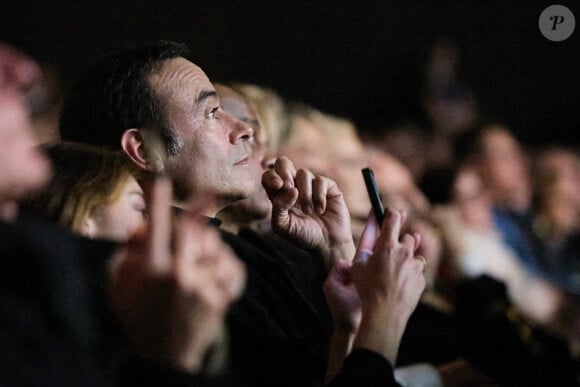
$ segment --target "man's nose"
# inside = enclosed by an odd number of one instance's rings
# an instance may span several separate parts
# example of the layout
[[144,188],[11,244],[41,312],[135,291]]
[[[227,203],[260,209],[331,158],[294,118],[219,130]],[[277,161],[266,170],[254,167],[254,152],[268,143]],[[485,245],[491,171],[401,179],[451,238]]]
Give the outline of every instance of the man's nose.
[[232,144],[236,144],[240,142],[253,140],[254,130],[251,126],[244,122],[234,118],[235,117],[231,117],[231,123],[232,129],[230,132],[230,141]]

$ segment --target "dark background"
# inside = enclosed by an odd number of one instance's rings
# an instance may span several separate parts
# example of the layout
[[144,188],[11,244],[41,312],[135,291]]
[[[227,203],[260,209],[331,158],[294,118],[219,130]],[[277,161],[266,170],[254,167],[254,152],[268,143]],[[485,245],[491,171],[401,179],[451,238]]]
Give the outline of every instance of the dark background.
[[565,42],[550,42],[538,30],[538,17],[543,9],[555,2],[505,1],[479,2],[457,1],[410,2],[372,2],[324,3],[281,1],[200,1],[110,2],[93,0],[71,2],[3,0],[0,4],[0,38],[22,48],[38,60],[55,67],[66,90],[77,75],[99,55],[129,44],[160,39],[181,41],[190,44],[193,61],[202,67],[212,80],[232,80],[252,82],[273,87],[287,98],[307,102],[325,111],[351,118],[364,130],[375,130],[403,119],[422,120],[419,97],[428,49],[437,37],[448,36],[459,46],[461,58],[460,75],[475,91],[484,114],[503,120],[528,144],[535,145],[551,142],[579,144],[577,130],[580,126],[580,44],[580,2],[555,1],[570,8],[577,18],[576,32]]

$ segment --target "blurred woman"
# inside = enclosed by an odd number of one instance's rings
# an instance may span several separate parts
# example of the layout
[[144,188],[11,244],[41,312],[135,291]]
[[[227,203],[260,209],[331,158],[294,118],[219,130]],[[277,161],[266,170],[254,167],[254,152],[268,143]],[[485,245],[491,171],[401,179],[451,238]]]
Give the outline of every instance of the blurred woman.
[[134,170],[128,160],[120,153],[93,148],[79,144],[63,143],[46,147],[46,152],[53,164],[54,174],[53,178],[43,190],[37,193],[22,204],[22,209],[24,213],[45,218],[74,233],[90,238],[108,239],[121,242],[126,241],[141,228],[145,225],[145,217],[146,205],[142,190],[136,179]]

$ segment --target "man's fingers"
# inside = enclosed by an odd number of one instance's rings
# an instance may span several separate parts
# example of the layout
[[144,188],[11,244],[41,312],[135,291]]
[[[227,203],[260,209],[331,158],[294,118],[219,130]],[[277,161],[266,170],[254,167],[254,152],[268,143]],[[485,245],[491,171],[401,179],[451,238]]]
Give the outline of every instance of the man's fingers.
[[150,209],[150,225],[149,244],[150,250],[149,257],[151,265],[157,268],[167,268],[171,263],[171,256],[170,249],[172,230],[172,217],[170,204],[172,199],[172,191],[171,182],[168,178],[162,177],[156,179],[152,185],[149,207]]
[[284,187],[288,189],[295,186],[294,181],[296,174],[296,170],[292,162],[286,157],[282,156],[281,158],[277,159],[274,165],[274,171],[281,177],[284,182]]
[[316,176],[312,183],[313,189],[312,199],[315,211],[319,214],[323,214],[326,210],[327,196],[330,192],[329,182],[328,179],[322,176]]
[[267,169],[262,175],[262,180],[261,178],[262,185],[268,194],[270,198],[278,192],[284,186],[284,182],[282,178],[278,175],[274,169]]
[[295,179],[295,185],[298,190],[299,194],[298,202],[301,206],[302,210],[305,214],[312,214],[314,210],[313,199],[312,195],[313,193],[313,182],[314,176],[309,170],[301,169],[297,171]]

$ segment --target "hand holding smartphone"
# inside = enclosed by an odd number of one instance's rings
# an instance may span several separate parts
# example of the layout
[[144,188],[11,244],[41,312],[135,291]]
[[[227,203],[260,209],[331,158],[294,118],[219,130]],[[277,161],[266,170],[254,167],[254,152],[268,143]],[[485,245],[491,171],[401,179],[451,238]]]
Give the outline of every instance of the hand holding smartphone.
[[382,224],[385,214],[384,206],[383,206],[377,184],[372,169],[368,168],[362,169],[362,172],[365,184],[373,210],[376,219],[379,226],[379,228]]

